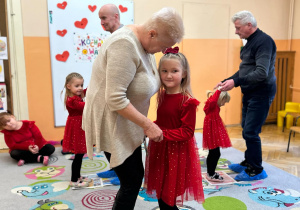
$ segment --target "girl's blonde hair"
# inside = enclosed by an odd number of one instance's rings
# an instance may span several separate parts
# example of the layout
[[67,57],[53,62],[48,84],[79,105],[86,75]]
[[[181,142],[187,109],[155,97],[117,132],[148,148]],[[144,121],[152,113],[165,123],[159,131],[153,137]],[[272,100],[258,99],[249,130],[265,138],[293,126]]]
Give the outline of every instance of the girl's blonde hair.
[[6,112],[2,112],[1,114],[0,112],[0,130],[3,130],[7,123],[11,117],[13,117],[15,116],[11,114]]
[[68,74],[66,78],[64,87],[62,91],[61,90],[61,95],[63,94],[64,88],[65,90],[64,104],[66,107],[66,104],[67,98],[72,96],[72,95],[71,91],[67,88],[67,85],[71,83],[74,78],[79,79],[83,79],[83,78],[79,73],[73,72],[74,73],[70,73],[69,76]]
[[[221,91],[221,92],[218,99],[217,103],[220,108],[222,101],[229,102],[230,100],[230,94],[226,91]],[[217,89],[216,89],[213,91],[208,90],[207,93],[207,98],[208,98],[212,95],[214,94]]]
[[[188,98],[193,98],[193,96],[190,84],[190,69],[189,64],[186,58],[182,53],[178,52],[179,53],[170,53],[164,54],[164,55],[160,60],[158,69],[160,74],[162,62],[166,61],[164,60],[169,60],[174,59],[179,61],[182,67],[183,73],[182,71],[183,75],[185,72],[186,74],[185,78],[182,78],[181,85],[181,94],[185,96],[186,100],[190,99]],[[166,89],[165,85],[162,83],[161,82],[161,86],[157,94],[157,102],[158,106],[160,105],[163,100],[163,93]],[[185,101],[181,102],[184,103],[184,102]]]

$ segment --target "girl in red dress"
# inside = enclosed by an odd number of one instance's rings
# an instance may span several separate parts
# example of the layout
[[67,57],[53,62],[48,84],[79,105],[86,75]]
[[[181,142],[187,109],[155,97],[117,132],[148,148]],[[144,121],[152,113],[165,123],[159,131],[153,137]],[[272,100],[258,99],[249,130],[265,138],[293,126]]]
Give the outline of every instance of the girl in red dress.
[[196,112],[199,101],[193,98],[190,86],[190,72],[189,65],[186,58],[182,53],[178,53],[179,47],[167,49],[159,64],[159,72],[162,84],[157,97],[158,101],[157,118],[155,122],[163,131],[163,140],[160,142],[149,141],[146,164],[145,177],[145,181],[144,186],[148,194],[156,193],[160,209],[178,209],[176,205],[183,205],[183,201],[195,200],[201,204],[204,200],[200,160],[194,134],[196,119]]
[[65,95],[64,102],[69,114],[66,124],[65,129],[63,143],[63,152],[71,152],[75,154],[75,157],[72,163],[72,172],[70,186],[77,188],[83,187],[87,187],[91,181],[91,179],[83,178],[80,173],[82,162],[83,157],[86,152],[86,148],[85,133],[81,128],[82,120],[82,116],[83,110],[85,103],[83,100],[86,90],[87,89],[83,90],[83,78],[80,74],[76,73],[70,73],[66,78],[64,89],[65,89]]
[[9,149],[10,156],[14,159],[18,161],[17,165],[20,166],[24,165],[26,163],[31,163],[38,162],[48,165],[49,160],[49,156],[55,151],[55,147],[51,143],[50,141],[46,141],[42,135],[38,127],[36,126],[34,121],[22,120],[16,120],[15,116],[9,113],[4,112],[0,114],[0,129],[4,136],[5,141]]
[[203,149],[208,149],[209,151],[206,162],[207,162],[207,171],[206,178],[211,181],[220,182],[224,181],[222,176],[215,172],[216,167],[219,159],[221,155],[220,152],[220,147],[225,148],[232,147],[231,142],[226,129],[221,118],[219,114],[220,110],[220,107],[224,105],[230,101],[230,96],[228,92],[224,91],[220,91],[219,88],[214,92],[210,91],[207,92],[208,99],[205,104],[204,111],[206,115],[204,120],[203,131]]

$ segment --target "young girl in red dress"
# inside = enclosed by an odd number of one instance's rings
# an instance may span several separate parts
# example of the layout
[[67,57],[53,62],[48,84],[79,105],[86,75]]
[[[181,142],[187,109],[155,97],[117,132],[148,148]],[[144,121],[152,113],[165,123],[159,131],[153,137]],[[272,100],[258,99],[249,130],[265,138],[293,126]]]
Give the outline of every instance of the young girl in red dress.
[[38,162],[48,165],[49,160],[49,156],[55,151],[55,147],[51,143],[51,141],[46,141],[42,135],[38,127],[36,126],[34,121],[22,120],[16,120],[15,116],[9,113],[4,112],[0,114],[0,129],[4,136],[5,141],[9,149],[10,156],[14,159],[18,161],[17,165],[20,166],[24,165],[26,163],[31,163]]
[[228,92],[224,91],[220,91],[219,88],[214,92],[210,91],[207,92],[208,99],[205,104],[204,111],[206,115],[204,119],[203,130],[203,143],[202,145],[203,149],[208,149],[209,151],[206,162],[207,162],[207,171],[206,178],[211,181],[220,182],[224,181],[222,176],[215,172],[216,167],[219,159],[221,155],[220,152],[220,147],[225,148],[231,147],[231,143],[227,131],[219,114],[220,110],[220,107],[224,105],[230,101],[230,96]]
[[76,73],[70,73],[66,78],[64,89],[65,89],[65,95],[64,102],[69,114],[66,124],[65,129],[63,143],[63,152],[71,152],[75,154],[75,157],[72,163],[72,172],[70,186],[75,188],[86,187],[88,186],[91,179],[83,178],[80,173],[82,162],[83,157],[86,152],[86,148],[85,133],[81,128],[82,122],[82,115],[85,102],[82,100],[85,95],[87,89],[83,90],[83,78],[80,74]]
[[162,84],[157,97],[158,106],[157,113],[157,120],[154,122],[163,130],[163,140],[159,142],[150,141],[148,147],[145,176],[145,181],[144,186],[148,194],[156,193],[160,209],[178,209],[176,205],[182,205],[184,201],[195,200],[201,204],[204,200],[200,160],[194,134],[196,119],[196,112],[199,101],[193,98],[190,86],[190,71],[188,62],[184,55],[178,52],[179,48],[175,47],[174,49],[168,48],[159,63],[159,72]]

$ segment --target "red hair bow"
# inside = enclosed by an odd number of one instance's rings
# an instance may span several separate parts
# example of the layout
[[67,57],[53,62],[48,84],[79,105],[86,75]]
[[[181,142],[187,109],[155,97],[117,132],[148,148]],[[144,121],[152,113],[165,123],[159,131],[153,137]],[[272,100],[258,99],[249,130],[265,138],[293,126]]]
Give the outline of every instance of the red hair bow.
[[171,48],[167,48],[164,53],[165,54],[171,53],[176,54],[179,52],[179,47],[175,46],[177,47]]

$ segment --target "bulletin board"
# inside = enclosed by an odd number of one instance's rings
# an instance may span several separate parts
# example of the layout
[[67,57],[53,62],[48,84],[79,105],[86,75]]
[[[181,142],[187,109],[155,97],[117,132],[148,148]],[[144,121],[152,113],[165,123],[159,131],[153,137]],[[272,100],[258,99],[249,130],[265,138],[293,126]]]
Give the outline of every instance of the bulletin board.
[[56,127],[65,126],[66,121],[68,114],[64,106],[64,91],[61,96],[61,91],[63,90],[66,76],[72,72],[76,72],[82,75],[84,79],[84,87],[87,87],[89,83],[91,75],[93,62],[98,54],[98,52],[105,39],[110,36],[110,33],[105,31],[102,27],[97,13],[102,6],[109,3],[115,4],[119,8],[121,24],[125,25],[134,24],[134,12],[133,1],[121,0],[106,1],[104,0],[70,0],[66,1],[60,0],[48,0],[48,18],[50,45],[51,69],[54,109],[54,119]]
[[7,38],[5,37],[0,37],[0,59],[2,60],[6,60],[8,59],[7,46]]
[[7,112],[7,100],[6,87],[5,83],[0,83],[0,112]]

